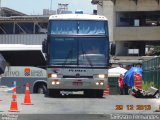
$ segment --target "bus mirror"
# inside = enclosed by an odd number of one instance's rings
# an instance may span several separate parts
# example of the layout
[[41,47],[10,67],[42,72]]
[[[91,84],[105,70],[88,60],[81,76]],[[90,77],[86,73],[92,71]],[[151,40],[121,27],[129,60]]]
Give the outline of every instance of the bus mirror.
[[115,55],[116,50],[116,46],[113,42],[111,45],[111,49],[110,53],[111,55]]
[[42,51],[43,53],[47,53],[48,52],[47,47],[47,39],[44,39],[43,43],[42,41]]

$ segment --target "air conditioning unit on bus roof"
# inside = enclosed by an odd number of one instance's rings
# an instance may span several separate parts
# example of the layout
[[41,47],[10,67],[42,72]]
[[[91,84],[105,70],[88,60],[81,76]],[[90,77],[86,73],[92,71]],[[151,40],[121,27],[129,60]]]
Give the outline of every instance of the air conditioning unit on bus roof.
[[77,10],[76,9],[75,14],[83,14],[83,11],[81,10]]

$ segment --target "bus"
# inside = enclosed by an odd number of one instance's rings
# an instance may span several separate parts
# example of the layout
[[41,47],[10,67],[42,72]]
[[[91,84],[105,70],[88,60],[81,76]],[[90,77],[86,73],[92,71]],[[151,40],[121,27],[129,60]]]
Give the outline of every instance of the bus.
[[42,46],[43,44],[43,52],[45,53],[47,64],[46,68],[47,70],[47,83],[48,95],[54,97],[58,96],[63,91],[71,91],[75,92],[80,91],[86,96],[95,97],[103,97],[103,91],[105,90],[108,83],[108,78],[109,56],[109,43],[108,24],[108,20],[103,16],[96,15],[78,14],[63,14],[59,15],[52,15],[49,17],[47,39],[43,41]]
[[3,56],[7,63],[5,70],[3,74],[1,74],[0,84],[1,86],[5,86],[10,90],[13,88],[11,87],[15,87],[17,88],[17,93],[24,93],[25,91],[25,87],[26,83],[29,83],[30,85],[30,92],[33,93],[46,93],[47,88],[47,84],[46,79],[47,81],[47,76],[45,68],[46,62],[44,55],[42,52],[42,45],[33,45],[15,44],[0,44],[0,54]]

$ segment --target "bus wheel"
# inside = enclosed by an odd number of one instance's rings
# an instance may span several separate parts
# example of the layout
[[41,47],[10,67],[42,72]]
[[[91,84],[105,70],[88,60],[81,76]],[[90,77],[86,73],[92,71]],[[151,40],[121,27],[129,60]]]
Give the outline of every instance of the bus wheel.
[[47,87],[43,84],[39,84],[41,85],[38,85],[37,89],[37,93],[41,94],[45,94],[47,90]]
[[51,97],[59,97],[60,95],[60,91],[59,90],[55,90],[49,89],[48,92],[48,96]]
[[89,90],[85,90],[84,93],[85,98],[86,97],[90,97],[91,92]]
[[86,90],[85,89],[84,94],[85,97],[94,98],[103,98],[103,92],[105,91],[101,90]]
[[85,90],[84,92],[84,96],[88,98],[94,98],[95,97],[94,94],[95,96],[94,92],[95,94],[94,90]]
[[59,97],[60,95],[60,91],[58,90],[54,90],[53,93],[53,97]]
[[103,92],[105,91],[101,90],[96,90],[95,93],[96,97],[99,98],[103,98]]

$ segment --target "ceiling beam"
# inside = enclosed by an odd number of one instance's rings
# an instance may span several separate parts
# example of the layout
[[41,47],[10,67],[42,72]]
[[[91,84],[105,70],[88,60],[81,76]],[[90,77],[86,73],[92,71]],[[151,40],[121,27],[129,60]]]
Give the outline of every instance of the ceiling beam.
[[111,0],[114,4],[115,5],[116,4],[116,0]]
[[138,0],[133,0],[137,6],[138,3]]
[[160,0],[156,0],[159,5],[160,1]]
[[103,1],[99,1],[98,4],[101,6],[103,6]]
[[93,4],[97,4],[101,6],[103,6],[103,0],[92,0],[91,3]]

